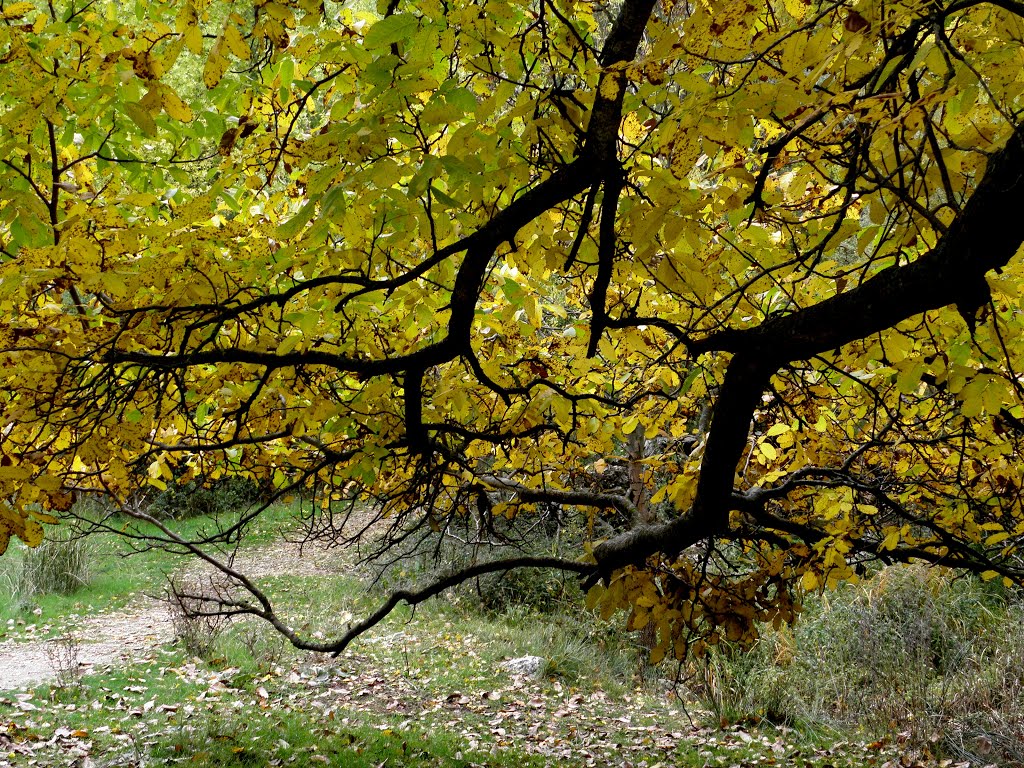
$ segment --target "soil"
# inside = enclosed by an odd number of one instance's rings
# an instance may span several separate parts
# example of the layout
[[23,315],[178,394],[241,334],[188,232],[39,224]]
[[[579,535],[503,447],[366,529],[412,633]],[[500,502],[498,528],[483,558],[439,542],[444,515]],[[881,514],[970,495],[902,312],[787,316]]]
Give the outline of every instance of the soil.
[[[109,666],[124,664],[151,656],[163,646],[174,640],[174,626],[166,603],[150,595],[138,594],[124,607],[84,618],[68,633],[55,638],[0,641],[0,691],[32,687],[57,678],[59,673],[88,674]],[[255,579],[282,575],[306,575],[327,574],[337,567],[331,552],[287,543],[238,553],[234,563],[235,569]],[[201,575],[206,569],[194,565],[183,571],[186,576]]]

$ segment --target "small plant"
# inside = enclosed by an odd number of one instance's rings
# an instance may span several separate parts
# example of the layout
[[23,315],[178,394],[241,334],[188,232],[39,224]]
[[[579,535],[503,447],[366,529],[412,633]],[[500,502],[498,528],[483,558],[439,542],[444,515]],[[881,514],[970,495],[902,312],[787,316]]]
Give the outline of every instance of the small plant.
[[170,581],[166,593],[175,638],[190,654],[205,659],[211,656],[218,639],[231,623],[232,613],[221,608],[221,600],[229,597],[231,587],[210,576]]
[[284,659],[287,651],[286,640],[262,621],[250,620],[237,623],[229,634],[224,635],[219,647],[224,653],[229,663],[244,669],[251,669],[255,673],[263,673],[270,672],[280,665]]
[[61,687],[73,687],[79,683],[81,675],[80,652],[81,642],[77,636],[70,632],[52,639],[46,644],[45,651],[48,662],[55,675],[57,685]]

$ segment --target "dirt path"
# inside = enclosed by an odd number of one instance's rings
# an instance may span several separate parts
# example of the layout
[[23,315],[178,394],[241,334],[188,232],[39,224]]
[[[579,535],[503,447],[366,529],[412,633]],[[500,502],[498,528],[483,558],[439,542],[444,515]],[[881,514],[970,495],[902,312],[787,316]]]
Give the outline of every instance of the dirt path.
[[[110,664],[124,664],[150,655],[174,639],[174,630],[167,604],[141,593],[123,608],[86,617],[75,626],[70,636],[73,640],[49,639],[9,640],[0,643],[0,690],[32,687],[56,678],[59,669],[77,666],[80,673],[88,674]],[[335,573],[337,566],[331,553],[284,543],[239,554],[234,561],[236,569],[254,578],[282,575],[310,575]],[[203,572],[193,565],[185,573],[194,574]]]

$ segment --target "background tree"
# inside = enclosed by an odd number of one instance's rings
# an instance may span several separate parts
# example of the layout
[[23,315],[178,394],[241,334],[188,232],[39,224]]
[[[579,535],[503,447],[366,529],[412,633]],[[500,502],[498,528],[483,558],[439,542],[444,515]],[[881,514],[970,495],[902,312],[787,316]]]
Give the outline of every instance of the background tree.
[[[801,590],[836,584],[872,561],[926,561],[1020,584],[1021,503],[1020,258],[1024,170],[1024,6],[1014,0],[933,2],[573,2],[569,0],[387,3],[367,12],[312,0],[225,5],[189,0],[131,9],[96,3],[3,3],[0,33],[0,213],[3,391],[0,530],[33,544],[74,493],[104,493],[125,507],[140,486],[242,474],[282,493],[314,493],[309,532],[351,542],[368,529],[344,525],[352,509],[373,511],[378,554],[468,519],[482,535],[496,518],[530,515],[540,505],[580,516],[591,537],[577,559],[525,555],[475,563],[417,591],[398,591],[377,614],[318,642],[289,628],[266,595],[209,548],[239,539],[258,507],[189,542],[163,522],[158,541],[216,561],[239,589],[217,609],[262,615],[301,647],[336,652],[402,601],[417,602],[479,574],[532,565],[579,572],[606,616],[624,608],[630,628],[656,627],[654,658],[757,637],[757,622],[792,622]],[[601,486],[601,471],[616,455],[628,463],[629,481],[619,489]],[[613,512],[630,523],[607,536],[598,518]]]

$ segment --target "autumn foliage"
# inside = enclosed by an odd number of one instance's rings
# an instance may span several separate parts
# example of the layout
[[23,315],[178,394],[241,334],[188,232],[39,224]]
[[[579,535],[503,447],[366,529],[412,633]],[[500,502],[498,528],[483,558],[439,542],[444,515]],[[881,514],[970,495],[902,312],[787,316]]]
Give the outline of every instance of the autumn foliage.
[[[758,624],[794,621],[802,592],[852,579],[873,562],[928,562],[1014,583],[1023,582],[1020,440],[1024,437],[1021,259],[1024,201],[1024,5],[1014,0],[771,2],[396,0],[363,10],[317,1],[119,3],[83,1],[0,5],[0,345],[3,363],[0,486],[0,541],[16,535],[33,547],[75,496],[101,494],[145,519],[135,501],[145,489],[241,474],[269,491],[311,497],[310,532],[347,539],[361,533],[341,524],[352,508],[380,517],[378,549],[460,527],[485,539],[497,521],[555,509],[585,534],[578,559],[524,555],[477,562],[417,591],[400,591],[376,614],[321,641],[290,629],[257,586],[224,565],[237,590],[219,608],[264,616],[302,647],[338,651],[401,600],[416,602],[471,577],[514,567],[554,567],[580,573],[602,615],[626,611],[629,628],[656,627],[654,658],[757,637]],[[164,523],[163,543],[201,552],[210,541],[184,542]],[[258,508],[224,524],[224,541],[242,532]]]

